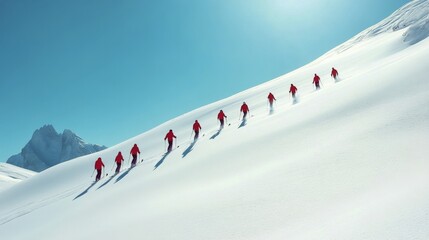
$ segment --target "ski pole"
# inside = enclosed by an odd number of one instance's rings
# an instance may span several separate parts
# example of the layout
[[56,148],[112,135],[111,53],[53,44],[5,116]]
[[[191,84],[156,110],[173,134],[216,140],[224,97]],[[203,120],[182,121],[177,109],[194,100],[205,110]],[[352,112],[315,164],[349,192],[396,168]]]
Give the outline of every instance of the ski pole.
[[164,140],[164,147],[165,151],[167,151],[166,142],[166,140]]
[[190,139],[191,139],[193,134],[193,130],[191,130],[191,132]]
[[91,175],[91,179],[92,178],[95,171],[95,169],[94,169]]
[[129,154],[129,157],[127,163],[128,165],[130,161],[131,154]]
[[[239,117],[238,122],[238,126],[242,125],[241,124],[240,122],[241,116],[241,111]],[[244,119],[243,120],[244,122]]]

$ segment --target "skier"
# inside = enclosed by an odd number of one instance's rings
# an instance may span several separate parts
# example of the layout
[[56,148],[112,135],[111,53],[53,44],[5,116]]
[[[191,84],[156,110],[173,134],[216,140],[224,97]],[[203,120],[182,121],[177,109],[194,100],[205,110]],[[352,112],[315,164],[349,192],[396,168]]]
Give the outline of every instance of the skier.
[[195,120],[195,121],[193,125],[193,129],[195,133],[194,140],[198,139],[199,135],[199,131],[201,130],[201,127],[198,121],[199,120]]
[[337,80],[338,72],[334,67],[332,67],[331,76],[336,80]]
[[295,99],[295,95],[298,89],[292,84],[291,84],[289,93],[291,93],[293,98]]
[[217,118],[220,122],[220,128],[222,129],[224,126],[224,118],[228,118],[227,117],[224,113],[223,110],[219,110],[221,111],[219,112]]
[[270,105],[270,109],[274,108],[273,107],[273,101],[276,100],[276,99],[272,93],[270,92],[268,96],[268,100]]
[[117,167],[115,171],[115,174],[118,174],[120,171],[121,165],[124,160],[124,159],[121,152],[119,151],[115,159],[115,161],[117,165]]
[[134,167],[136,165],[137,159],[137,155],[140,154],[140,151],[137,145],[138,144],[134,144],[134,145],[130,151],[131,156],[132,154],[133,159],[131,163],[131,167]]
[[166,135],[164,139],[165,141],[167,138],[168,142],[168,149],[167,151],[168,153],[172,151],[173,141],[174,137],[175,139],[176,137],[171,129],[170,129],[168,133]]
[[95,165],[95,170],[97,170],[97,173],[95,181],[96,181],[96,182],[100,180],[102,172],[102,168],[105,166],[103,162],[102,161],[101,157],[100,157],[96,160]]
[[320,89],[320,77],[316,74],[315,73],[313,80],[314,85],[315,83],[316,90],[319,89]]
[[246,119],[246,116],[249,111],[250,113],[250,111],[247,104],[244,102],[243,103],[241,107],[240,112],[240,113],[243,112],[243,121],[247,120]]

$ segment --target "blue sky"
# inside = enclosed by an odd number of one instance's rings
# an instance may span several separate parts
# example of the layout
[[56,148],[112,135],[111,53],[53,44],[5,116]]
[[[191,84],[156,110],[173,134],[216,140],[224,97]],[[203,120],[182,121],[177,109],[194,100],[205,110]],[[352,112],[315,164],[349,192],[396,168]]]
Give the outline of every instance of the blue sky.
[[46,124],[53,124],[57,131],[71,129],[87,142],[111,146],[144,132],[170,119],[199,107],[224,98],[293,70],[311,61],[365,29],[383,19],[409,1],[401,0],[365,0],[355,1],[333,0],[161,0],[157,1],[135,0],[120,1],[114,0],[0,0],[0,161],[6,161],[8,157],[21,151],[35,130]]

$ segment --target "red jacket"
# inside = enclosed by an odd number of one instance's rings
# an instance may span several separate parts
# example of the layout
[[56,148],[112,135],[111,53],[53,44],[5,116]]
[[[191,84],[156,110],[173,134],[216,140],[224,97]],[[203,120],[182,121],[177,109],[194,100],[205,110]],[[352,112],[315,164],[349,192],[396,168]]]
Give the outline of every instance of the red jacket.
[[297,92],[297,88],[292,84],[290,88],[290,91],[289,92],[293,94],[295,94]]
[[218,118],[217,116],[218,120],[223,120],[224,118],[228,118],[227,117],[222,110],[218,113]]
[[103,169],[101,168],[104,167],[104,163],[103,163],[101,158],[98,158],[95,163],[95,169],[99,170]]
[[276,99],[272,93],[269,93],[268,98],[270,102],[273,102],[273,100],[277,100]]
[[247,105],[247,104],[244,103],[241,107],[240,111],[244,112],[242,113],[248,113],[246,112],[250,111]]
[[336,78],[337,74],[338,76],[338,71],[334,68],[332,68],[331,75],[332,77]]
[[140,151],[137,145],[135,143],[130,152],[133,156],[134,155],[140,154]]
[[176,137],[173,132],[174,131],[169,131],[166,135],[164,139],[164,140],[168,139],[168,141],[173,141],[173,138],[177,138]]
[[116,164],[117,163],[122,163],[120,162],[125,160],[124,159],[121,153],[122,152],[119,152],[115,159]]
[[319,82],[320,80],[320,78],[316,73],[313,80],[313,84],[314,82],[315,84]]
[[193,129],[194,131],[198,131],[202,128],[201,127],[198,121],[196,121],[193,125]]

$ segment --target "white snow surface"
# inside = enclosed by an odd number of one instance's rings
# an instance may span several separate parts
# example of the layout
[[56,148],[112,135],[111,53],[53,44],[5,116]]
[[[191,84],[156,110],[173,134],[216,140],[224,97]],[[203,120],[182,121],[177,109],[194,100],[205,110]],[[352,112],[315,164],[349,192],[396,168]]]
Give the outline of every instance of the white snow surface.
[[11,187],[11,186],[36,174],[36,172],[35,172],[15,166],[10,164],[4,163],[0,163],[0,192],[5,189]]
[[[283,76],[178,117],[151,130],[103,151],[57,165],[0,193],[0,236],[4,239],[23,240],[31,239],[58,240],[92,239],[209,240],[282,240],[286,239],[301,240],[354,240],[371,239],[378,240],[429,239],[429,132],[429,83],[428,79],[429,41],[425,39],[411,45],[403,41],[403,35],[409,27],[364,39],[348,50],[325,57]],[[133,143],[139,144],[144,161],[130,170],[128,162],[122,172],[110,179],[114,156],[121,150],[126,160]],[[108,175],[91,187],[94,160],[99,156],[103,158]],[[178,138],[178,148],[164,158],[164,135],[172,128]],[[239,107],[244,100],[249,104],[251,116],[244,127],[239,127]],[[202,136],[192,147],[190,138],[192,123],[197,119],[202,124]],[[229,124],[219,134],[216,115],[221,108],[225,111]],[[299,102],[293,105],[288,92],[291,82],[298,87]],[[275,111],[269,115],[266,98],[271,91],[276,97]],[[322,80],[322,89],[316,92],[311,85],[313,73],[318,73]],[[336,82],[329,77],[332,65],[339,70],[341,80]],[[422,4],[428,1],[413,1]]]
[[327,53],[326,55],[332,55],[330,54],[340,53],[365,41],[381,34],[398,31],[405,29],[407,30],[403,35],[403,41],[412,45],[426,38],[429,34],[429,0],[414,0],[405,5],[393,13],[388,17],[382,21],[366,29],[348,41]]

